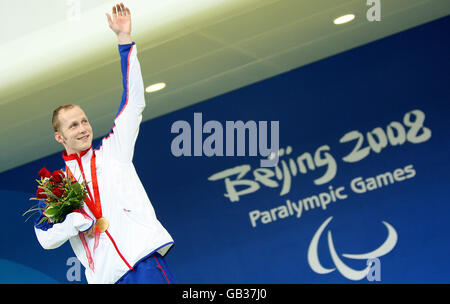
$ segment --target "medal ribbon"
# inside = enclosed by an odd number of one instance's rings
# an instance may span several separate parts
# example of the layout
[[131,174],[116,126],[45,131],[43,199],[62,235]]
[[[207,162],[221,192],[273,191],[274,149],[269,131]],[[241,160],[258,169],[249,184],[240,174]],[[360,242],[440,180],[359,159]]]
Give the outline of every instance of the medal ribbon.
[[[95,155],[94,151],[90,161],[91,169],[91,173],[93,185],[94,195],[94,200],[92,200],[92,195],[86,183],[86,186],[88,191],[88,195],[85,200],[85,202],[90,210],[97,220],[102,217],[102,212],[97,179],[95,160]],[[94,265],[93,258],[90,252],[84,233],[79,232],[79,236],[85,250],[87,259],[90,267],[93,272],[95,270]],[[93,254],[95,254],[95,251],[98,246],[100,233],[99,227],[95,226],[95,237]],[[83,209],[78,209],[73,211],[79,212],[86,218],[92,219]],[[76,179],[66,164],[66,171],[69,177],[76,181]],[[86,178],[82,169],[83,180],[86,182]]]
[[[86,204],[97,220],[102,217],[102,211],[99,193],[98,183],[96,171],[95,159],[95,155],[94,151],[90,162],[92,181],[92,185],[94,192],[94,198],[93,198],[89,188],[86,184],[87,192],[88,190],[88,195],[85,200]],[[66,164],[66,172],[68,172],[68,176],[76,181],[76,179]],[[83,171],[81,170],[84,181],[87,182]]]
[[[90,269],[94,272],[95,270],[93,259],[88,246],[85,236],[83,232],[79,232],[78,234],[85,250],[86,255]],[[86,212],[84,209],[78,209],[73,211],[81,213],[86,219],[92,219]],[[95,237],[94,248],[93,253],[95,253],[95,251],[98,245],[100,232],[98,234],[96,230]]]

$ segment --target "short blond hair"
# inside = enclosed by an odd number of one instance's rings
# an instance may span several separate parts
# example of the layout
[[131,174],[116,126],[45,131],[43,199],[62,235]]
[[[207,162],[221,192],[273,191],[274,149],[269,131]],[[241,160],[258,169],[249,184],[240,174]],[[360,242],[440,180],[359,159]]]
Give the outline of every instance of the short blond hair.
[[74,104],[67,104],[58,107],[53,111],[52,122],[52,126],[55,132],[57,132],[58,131],[60,127],[59,114],[61,110],[66,110],[71,109],[75,107],[77,107],[82,108],[78,105]]

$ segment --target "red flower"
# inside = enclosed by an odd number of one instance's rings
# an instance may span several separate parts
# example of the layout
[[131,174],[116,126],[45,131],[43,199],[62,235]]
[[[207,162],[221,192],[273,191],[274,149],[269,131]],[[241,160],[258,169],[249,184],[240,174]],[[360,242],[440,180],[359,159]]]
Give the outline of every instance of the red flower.
[[56,195],[57,197],[61,197],[63,193],[63,192],[62,190],[58,188],[54,188],[52,191],[52,193]]
[[51,175],[51,181],[55,183],[58,183],[62,181],[64,176],[64,173],[60,170],[56,170],[58,171],[54,171]]
[[40,199],[46,199],[47,197],[44,190],[42,188],[38,188],[36,193],[36,197]]
[[38,176],[41,177],[49,177],[47,178],[51,177],[51,175],[50,171],[49,171],[44,167],[38,172]]

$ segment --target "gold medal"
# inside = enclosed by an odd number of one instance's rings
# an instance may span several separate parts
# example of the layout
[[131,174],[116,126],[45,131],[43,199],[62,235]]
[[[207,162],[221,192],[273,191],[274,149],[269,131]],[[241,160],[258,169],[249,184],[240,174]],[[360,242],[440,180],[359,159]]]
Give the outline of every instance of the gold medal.
[[105,232],[108,229],[109,225],[109,224],[106,218],[102,217],[101,217],[97,219],[95,225],[101,233]]

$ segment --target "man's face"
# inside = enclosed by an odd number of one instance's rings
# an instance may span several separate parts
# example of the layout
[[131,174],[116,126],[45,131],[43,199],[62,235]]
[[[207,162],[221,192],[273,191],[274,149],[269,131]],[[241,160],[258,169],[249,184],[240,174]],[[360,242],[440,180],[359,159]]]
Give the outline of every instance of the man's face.
[[88,149],[91,145],[93,136],[93,132],[86,115],[82,109],[78,107],[73,107],[73,108],[60,111],[58,116],[60,124],[59,129],[55,134],[55,139],[65,147],[67,154],[79,153],[84,150]]

